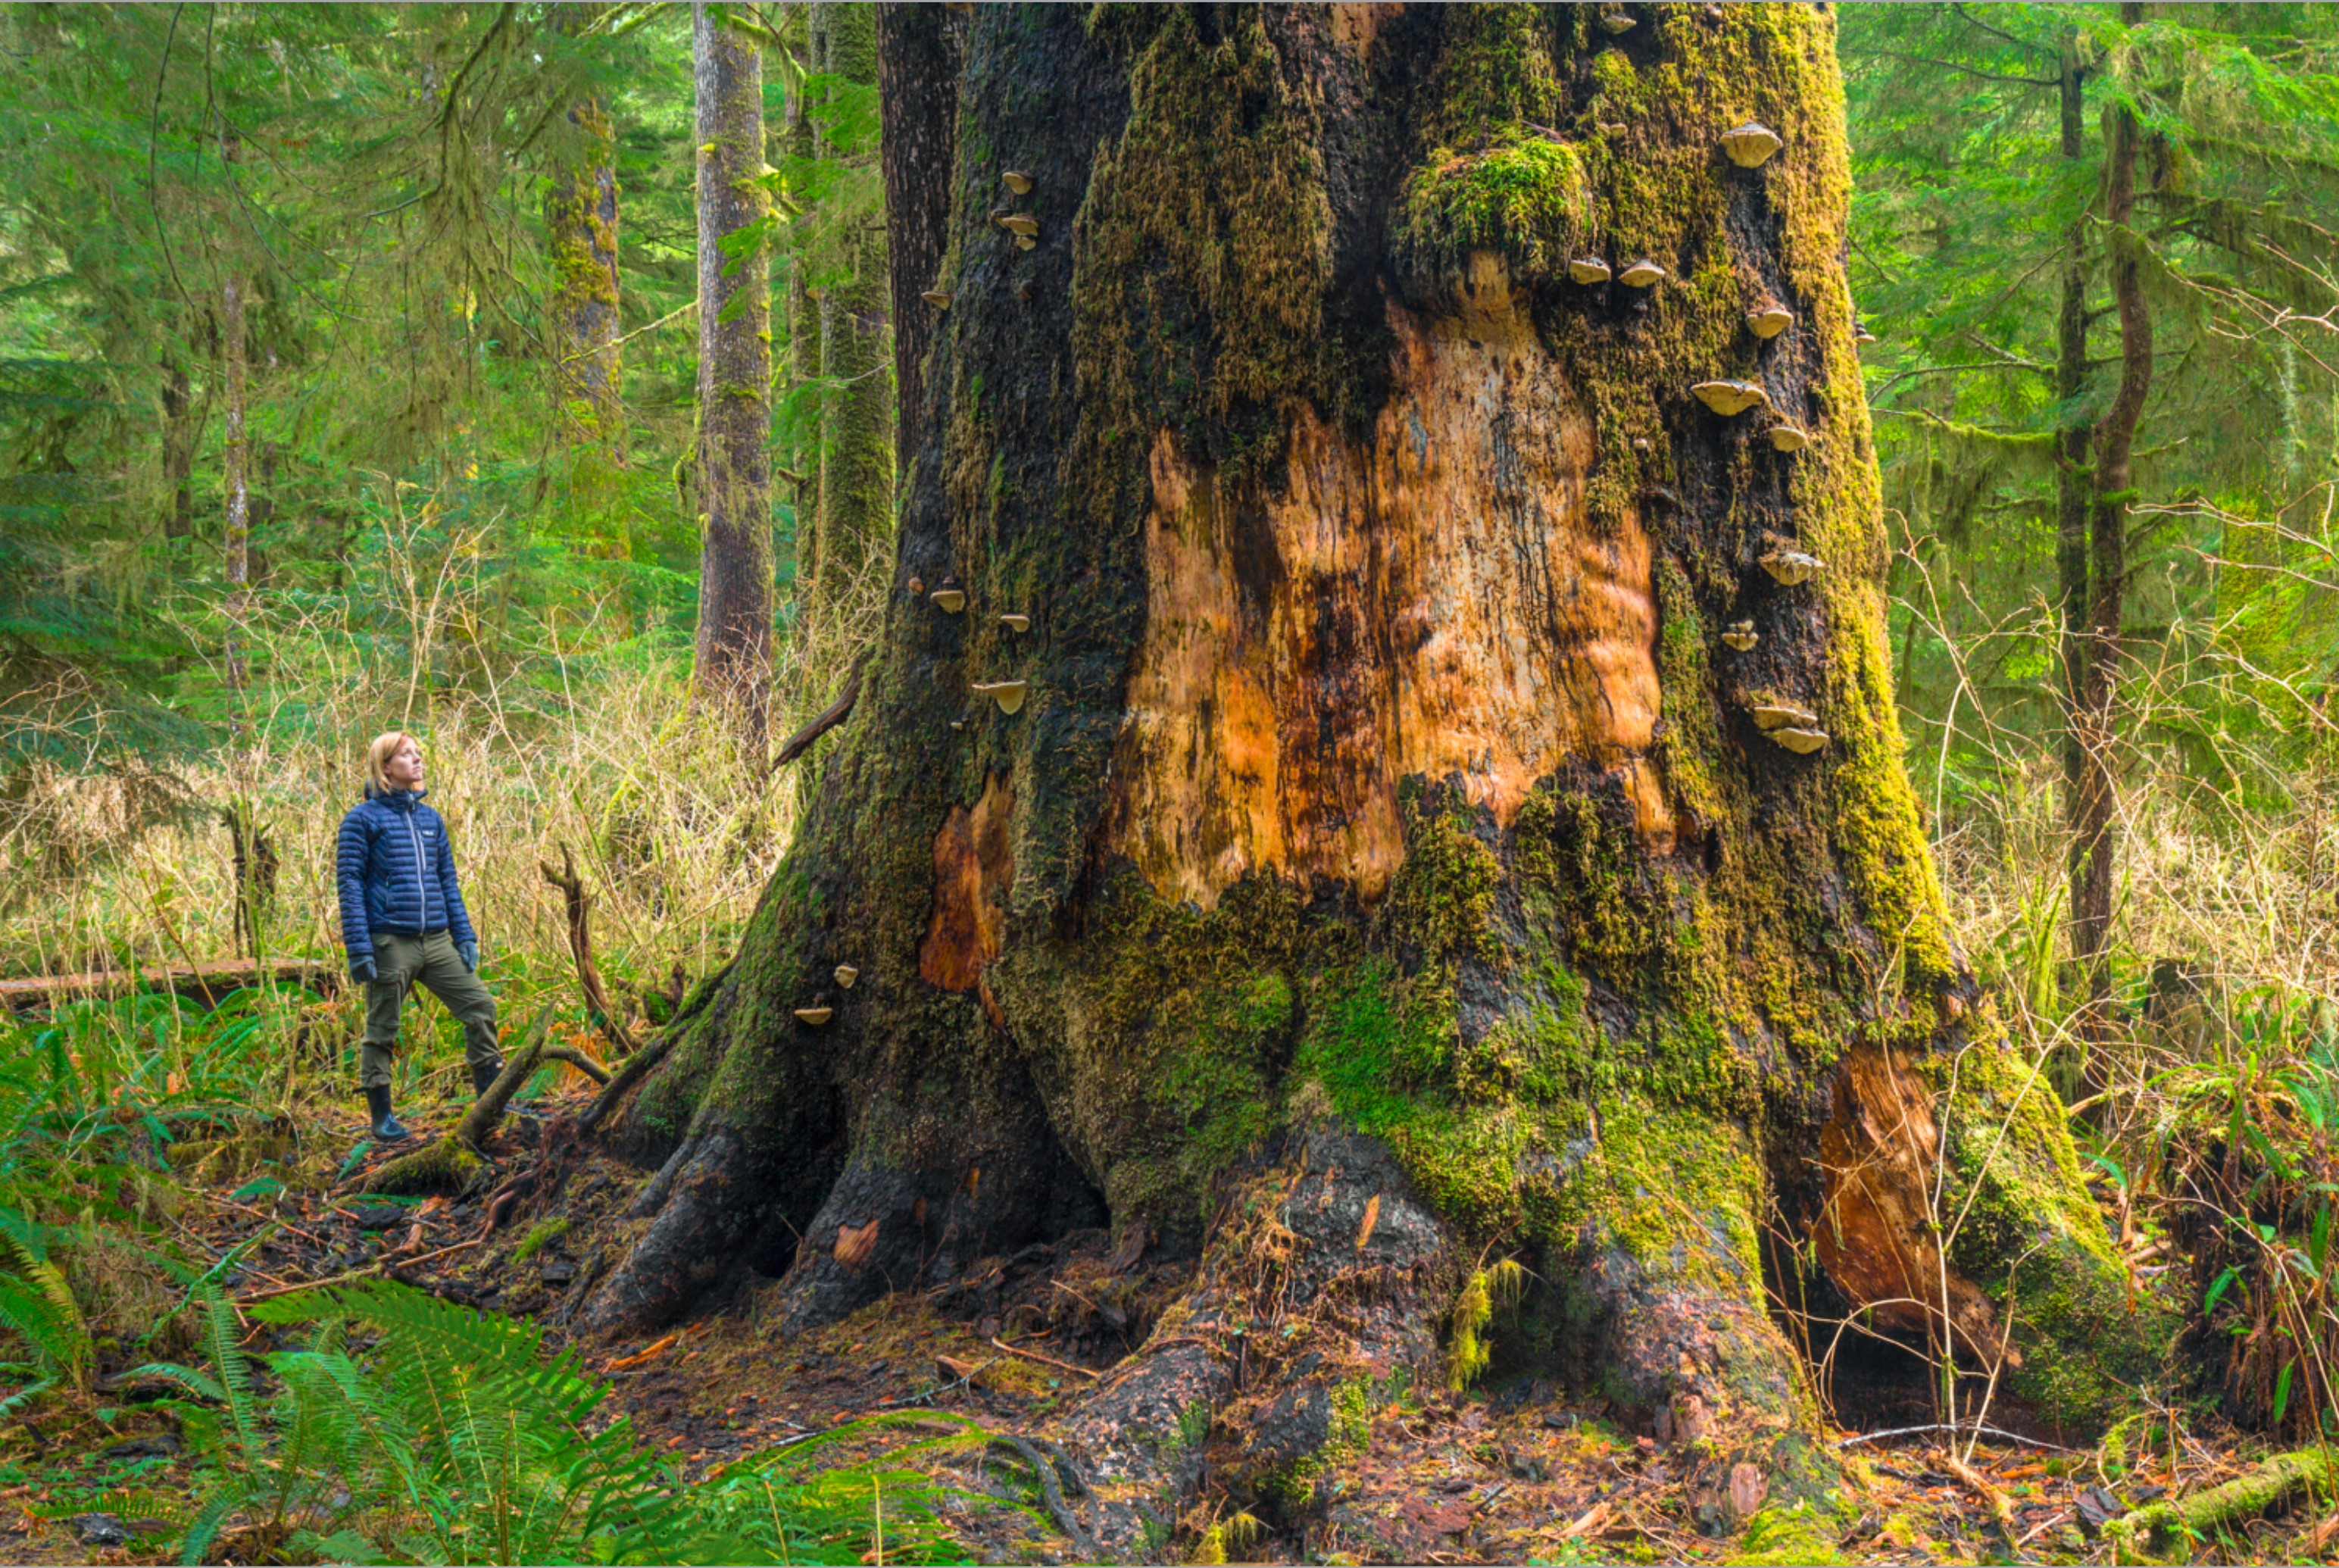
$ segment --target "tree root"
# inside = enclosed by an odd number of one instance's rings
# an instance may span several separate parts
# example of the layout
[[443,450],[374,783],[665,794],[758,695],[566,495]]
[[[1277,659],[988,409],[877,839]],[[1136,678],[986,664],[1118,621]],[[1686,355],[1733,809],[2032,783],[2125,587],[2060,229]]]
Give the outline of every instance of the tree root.
[[553,1009],[548,1005],[539,1011],[521,1049],[508,1056],[499,1074],[449,1131],[427,1147],[400,1157],[357,1178],[364,1190],[395,1196],[460,1193],[478,1182],[490,1167],[477,1148],[499,1124],[511,1098],[545,1059]]
[[2143,1563],[2154,1561],[2148,1550],[2171,1535],[2187,1542],[2223,1524],[2260,1515],[2304,1494],[2328,1498],[2339,1493],[2339,1453],[2306,1450],[2274,1455],[2245,1474],[2187,1498],[2156,1502],[2103,1526],[2115,1563]]
[[670,1026],[665,1033],[625,1060],[605,1082],[601,1091],[577,1121],[578,1134],[589,1133],[641,1080],[666,1056],[675,1035]]
[[1069,1509],[1054,1473],[1061,1468],[1064,1484],[1078,1496],[1085,1490],[1069,1462],[1059,1456],[1052,1464],[1036,1450],[1031,1443],[1017,1435],[1002,1434],[991,1436],[990,1445],[1007,1448],[1018,1455],[1032,1470],[1051,1516],[1070,1539],[1084,1561],[1096,1559],[1099,1548]]

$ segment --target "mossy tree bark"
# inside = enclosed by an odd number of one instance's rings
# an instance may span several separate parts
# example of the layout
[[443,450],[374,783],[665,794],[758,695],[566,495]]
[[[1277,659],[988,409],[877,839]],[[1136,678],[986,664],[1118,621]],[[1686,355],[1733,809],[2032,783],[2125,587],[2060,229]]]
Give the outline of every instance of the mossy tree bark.
[[[1629,7],[1619,35],[1591,7],[906,8],[902,29],[965,28],[951,135],[888,137],[889,158],[941,155],[948,212],[933,285],[952,297],[920,369],[893,591],[856,715],[729,970],[697,993],[618,1127],[657,1171],[587,1320],[608,1332],[668,1320],[742,1264],[781,1277],[767,1308],[786,1331],[1068,1227],[1110,1221],[1123,1248],[1197,1259],[1192,1291],[1067,1426],[1101,1549],[1138,1551],[1192,1480],[1212,1412],[1246,1434],[1241,1485],[1369,1534],[1358,1498],[1314,1491],[1394,1383],[1469,1376],[1486,1346],[1552,1367],[1687,1446],[1724,1521],[1729,1467],[1752,1454],[1789,1490],[1822,1484],[1807,1382],[1764,1287],[1831,1299],[1983,1367],[2048,1420],[2099,1420],[2151,1364],[2152,1330],[2085,1189],[2050,1089],[2012,1053],[1957,954],[1901,758],[1883,642],[1879,499],[1842,265],[1849,179],[1831,17],[1814,6]],[[1784,141],[1760,168],[1724,156],[1722,133],[1756,118]],[[1759,384],[1765,407],[1724,419],[1690,390],[1715,380]],[[1661,265],[1654,286],[1572,281],[1572,260]],[[1509,1254],[1545,1282],[1490,1331]],[[1806,755],[1773,737],[1781,713],[1826,742]],[[1765,340],[1748,316],[1775,301],[1795,322]],[[1013,712],[985,688],[1028,682]]]
[[[551,277],[548,320],[553,390],[561,436],[573,447],[600,452],[613,468],[624,465],[625,450],[617,237],[618,204],[614,128],[606,102],[587,96],[569,104],[562,156],[548,180],[542,203]],[[580,5],[559,8],[553,25],[565,31],[578,31],[594,18],[597,7]]]
[[764,757],[769,717],[775,560],[769,451],[771,363],[768,266],[759,246],[726,251],[725,242],[768,218],[771,198],[765,187],[761,58],[755,40],[734,31],[704,2],[694,5],[700,356],[697,381],[698,468],[702,555],[695,676],[699,696],[731,709],[748,754]]
[[[880,214],[844,228],[817,301],[820,374],[823,380],[821,458],[809,561],[799,577],[807,613],[835,615],[865,572],[887,560],[893,522],[893,437],[895,405],[887,340],[890,320],[886,233]],[[811,70],[832,88],[828,100],[810,105],[815,157],[841,162],[870,162],[876,151],[849,89],[875,87],[878,73],[875,6],[823,2],[810,6]]]

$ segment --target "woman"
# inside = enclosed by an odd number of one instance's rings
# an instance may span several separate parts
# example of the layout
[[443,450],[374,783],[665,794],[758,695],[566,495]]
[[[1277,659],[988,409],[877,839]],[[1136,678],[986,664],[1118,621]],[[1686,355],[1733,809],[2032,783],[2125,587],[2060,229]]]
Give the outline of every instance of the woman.
[[443,818],[422,800],[425,763],[417,741],[403,731],[376,736],[369,748],[364,797],[343,819],[339,833],[337,876],[343,936],[351,977],[367,987],[360,1075],[374,1138],[391,1142],[409,1136],[391,1112],[391,1063],[398,1038],[400,1009],[410,987],[419,980],[462,1024],[475,1092],[482,1092],[501,1069],[493,996],[477,975],[478,941],[464,906]]

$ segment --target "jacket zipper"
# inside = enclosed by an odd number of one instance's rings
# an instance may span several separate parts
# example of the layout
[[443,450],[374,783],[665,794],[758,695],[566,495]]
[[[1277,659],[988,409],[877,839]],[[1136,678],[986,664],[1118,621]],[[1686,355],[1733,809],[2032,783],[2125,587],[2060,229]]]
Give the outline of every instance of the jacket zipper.
[[407,814],[409,829],[417,867],[417,883],[419,905],[419,927],[428,928],[428,885],[424,874],[424,863],[413,813],[410,809]]

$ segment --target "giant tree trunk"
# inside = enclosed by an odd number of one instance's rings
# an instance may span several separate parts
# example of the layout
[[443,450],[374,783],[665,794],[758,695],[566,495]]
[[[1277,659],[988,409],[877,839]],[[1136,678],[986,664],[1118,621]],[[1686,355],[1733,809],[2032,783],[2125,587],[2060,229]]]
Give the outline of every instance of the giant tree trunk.
[[771,422],[768,267],[761,249],[726,255],[724,242],[768,216],[771,196],[761,182],[765,168],[760,55],[755,42],[725,27],[703,2],[694,6],[700,351],[697,390],[702,553],[695,680],[701,698],[729,707],[749,755],[765,754],[770,698],[774,568],[768,441]]
[[[1466,1377],[1480,1358],[1489,1257],[1516,1255],[1544,1281],[1495,1341],[1683,1442],[1704,1486],[1752,1455],[1784,1493],[1824,1485],[1805,1375],[1770,1310],[1764,1254],[1795,1299],[1828,1298],[1984,1369],[2047,1420],[2098,1421],[2150,1363],[2150,1338],[2043,1080],[2015,1058],[1956,953],[1901,759],[1882,636],[1880,504],[1841,263],[1849,179],[1831,16],[1813,6],[1633,7],[1619,37],[1592,7],[1277,7],[1244,10],[903,7],[887,35],[965,27],[955,138],[889,136],[889,157],[947,151],[949,203],[940,317],[921,374],[893,596],[854,720],[728,971],[700,992],[621,1124],[637,1154],[666,1161],[635,1204],[638,1232],[588,1308],[605,1332],[669,1320],[741,1264],[783,1277],[767,1308],[785,1332],[1068,1227],[1108,1218],[1125,1246],[1198,1259],[1193,1291],[1063,1429],[1097,1483],[1088,1515],[1101,1551],[1131,1553],[1195,1478],[1197,1411],[1248,1413],[1246,1485],[1297,1509],[1355,1435],[1343,1413],[1405,1379]],[[1784,140],[1758,168],[1724,155],[1722,133],[1756,118]],[[1665,268],[1653,288],[1570,280],[1572,260]],[[1691,389],[1742,379],[1768,406],[1725,419]],[[1747,318],[1773,300],[1796,321],[1766,340]],[[1026,250],[992,213],[1037,223]]]
[[[818,300],[818,340],[823,383],[821,458],[808,565],[799,577],[800,593],[811,615],[835,615],[864,574],[887,556],[893,522],[893,449],[894,399],[885,349],[889,312],[885,234],[874,212],[866,222],[844,229],[834,273]],[[810,7],[810,69],[835,83],[874,86],[878,76],[875,7],[820,0]],[[816,157],[840,160],[870,156],[864,133],[859,140],[844,135],[837,104],[814,104],[811,113]]]

